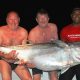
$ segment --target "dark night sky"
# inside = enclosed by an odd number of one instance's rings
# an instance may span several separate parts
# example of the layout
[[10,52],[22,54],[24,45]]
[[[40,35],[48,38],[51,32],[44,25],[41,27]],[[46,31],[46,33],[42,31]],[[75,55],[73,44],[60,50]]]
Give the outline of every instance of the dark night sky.
[[50,16],[50,22],[53,22],[57,24],[59,30],[60,32],[61,28],[64,28],[62,27],[70,23],[71,21],[70,14],[73,8],[78,7],[80,7],[80,0],[0,0],[0,25],[4,25],[6,24],[5,20],[6,18],[6,14],[10,11],[14,10],[18,12],[20,16],[21,20],[20,25],[24,27],[29,30],[33,28],[37,23],[36,24],[35,18],[37,10],[41,9],[42,8],[47,10]]

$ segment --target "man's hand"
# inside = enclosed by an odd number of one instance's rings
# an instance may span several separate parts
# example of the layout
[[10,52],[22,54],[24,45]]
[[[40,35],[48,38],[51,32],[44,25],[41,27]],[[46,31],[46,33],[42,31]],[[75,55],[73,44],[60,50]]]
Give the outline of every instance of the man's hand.
[[31,63],[27,63],[26,66],[29,68],[35,68],[35,65]]
[[4,53],[0,51],[0,57],[3,57]]
[[22,59],[18,61],[18,64],[25,65],[23,64],[27,64],[27,61],[25,61]]
[[18,64],[24,65],[24,64],[29,68],[35,68],[35,65],[27,61],[24,61],[23,59],[19,61]]
[[10,60],[15,60],[16,59],[18,54],[17,54],[15,50],[11,50],[13,51],[9,52],[9,54],[4,54],[3,57]]

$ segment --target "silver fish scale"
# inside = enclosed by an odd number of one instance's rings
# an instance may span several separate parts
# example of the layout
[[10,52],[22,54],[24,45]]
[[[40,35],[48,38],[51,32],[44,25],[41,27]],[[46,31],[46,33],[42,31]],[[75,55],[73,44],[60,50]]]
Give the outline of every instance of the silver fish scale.
[[50,43],[34,44],[28,44],[15,46],[1,47],[0,46],[0,51],[7,53],[8,53],[12,50],[17,50],[15,51],[19,53],[17,56],[17,58],[21,60],[22,58],[24,61],[28,61],[28,60],[32,63],[34,63],[36,67],[45,71],[55,70],[64,69],[63,73],[65,70],[66,72],[65,68],[70,68],[68,67],[73,66],[79,64],[80,64],[80,42],[74,43],[69,43],[67,44],[61,41],[58,40]]
[[[30,46],[32,46],[32,49],[41,49],[41,50],[44,50],[44,49],[47,50],[47,49],[50,49],[49,51],[53,48],[54,49],[54,51],[57,51],[56,49],[63,49],[68,46],[66,46],[67,44],[65,45],[65,47],[63,45],[60,44],[56,44],[56,43],[47,43],[47,44],[46,43],[42,43],[42,44],[35,44]],[[51,49],[50,49],[51,48]]]

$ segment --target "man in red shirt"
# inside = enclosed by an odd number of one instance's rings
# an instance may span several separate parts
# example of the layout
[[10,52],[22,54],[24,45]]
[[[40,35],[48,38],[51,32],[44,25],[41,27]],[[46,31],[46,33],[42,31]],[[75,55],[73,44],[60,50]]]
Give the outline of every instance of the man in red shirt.
[[[29,39],[29,42],[30,40],[33,44],[38,43],[45,43],[49,42],[53,40],[57,40],[58,38],[57,30],[57,26],[53,23],[49,23],[49,18],[48,13],[44,10],[42,9],[37,13],[36,20],[38,24],[37,26],[30,31],[28,39]],[[32,69],[33,73],[33,80],[41,80],[41,77],[42,71],[36,68],[34,68]],[[57,79],[57,75],[56,71],[51,71],[50,74],[50,80],[59,80]]]
[[[74,42],[80,42],[80,8],[75,8],[72,13],[71,16],[73,23],[63,28],[60,35],[62,41],[69,43]],[[80,80],[80,65],[78,65],[70,68],[64,73],[60,75],[59,80],[72,80],[73,76],[76,75],[77,80]]]

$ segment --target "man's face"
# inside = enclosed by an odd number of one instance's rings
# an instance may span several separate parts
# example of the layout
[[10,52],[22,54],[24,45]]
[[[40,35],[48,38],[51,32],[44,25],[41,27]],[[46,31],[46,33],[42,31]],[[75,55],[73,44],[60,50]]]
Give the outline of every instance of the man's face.
[[40,27],[46,27],[48,24],[49,18],[47,14],[37,14],[37,16],[36,20]]
[[77,11],[74,11],[72,15],[72,19],[75,24],[80,24],[80,10],[75,10]]
[[19,21],[19,16],[16,14],[18,13],[12,12],[10,13],[9,13],[6,20],[8,25],[11,29],[15,29],[18,28],[19,23],[20,19]]

